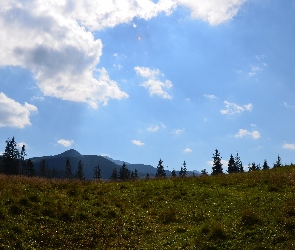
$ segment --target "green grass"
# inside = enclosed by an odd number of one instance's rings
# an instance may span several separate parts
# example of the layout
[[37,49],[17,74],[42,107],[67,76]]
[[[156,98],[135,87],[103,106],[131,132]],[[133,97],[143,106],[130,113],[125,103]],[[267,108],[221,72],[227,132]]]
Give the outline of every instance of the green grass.
[[201,249],[205,250],[224,249],[244,250],[273,249],[295,249],[295,168],[289,167],[238,174],[202,177],[160,179],[125,182],[86,182],[55,180],[49,180],[38,178],[14,177],[0,175],[0,249]]

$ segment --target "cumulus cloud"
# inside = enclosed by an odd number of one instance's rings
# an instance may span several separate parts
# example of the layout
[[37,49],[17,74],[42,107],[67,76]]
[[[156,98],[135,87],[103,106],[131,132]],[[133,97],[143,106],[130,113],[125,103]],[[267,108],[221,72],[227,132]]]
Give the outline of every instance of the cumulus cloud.
[[132,143],[137,146],[143,146],[146,144],[144,143],[139,140],[132,140]]
[[247,0],[205,0],[207,1],[199,0],[176,0],[178,4],[186,7],[190,9],[192,18],[201,19],[205,21],[209,22],[210,25],[218,25],[233,18],[238,12],[241,7]]
[[185,153],[192,153],[193,152],[192,149],[188,148],[187,148],[182,151]]
[[283,147],[284,149],[293,150],[295,150],[295,144],[285,143],[284,142]]
[[147,130],[147,131],[152,132],[157,132],[158,131],[160,127],[157,125],[151,125]]
[[260,133],[256,130],[251,132],[245,129],[240,129],[238,133],[234,136],[237,138],[241,138],[250,136],[251,137],[254,139],[259,139],[261,137]]
[[[246,0],[210,0],[204,1],[198,0],[194,1],[188,0],[160,0],[155,2],[150,0],[129,0],[95,1],[91,0],[77,1],[68,0],[50,1],[32,0],[28,1],[14,0],[5,0],[0,2],[0,28],[1,32],[0,41],[0,66],[20,66],[32,72],[40,89],[45,96],[51,96],[65,100],[88,103],[93,108],[97,108],[100,104],[106,105],[109,100],[114,99],[120,100],[128,97],[128,94],[121,90],[116,82],[112,81],[104,68],[97,69],[102,53],[103,45],[101,39],[94,39],[93,32],[107,28],[111,28],[123,23],[131,23],[135,17],[148,20],[162,13],[169,15],[180,6],[184,6],[190,9],[193,18],[203,19],[212,25],[216,25],[232,18]],[[148,89],[151,95],[157,95],[170,100],[171,96],[163,89],[171,89],[172,83],[168,80],[162,82],[155,76],[142,76],[149,79],[141,85]],[[159,73],[155,70],[154,74]]]
[[240,106],[234,103],[228,102],[229,101],[224,101],[225,107],[225,109],[220,111],[221,113],[222,114],[227,115],[231,115],[240,114],[245,111],[252,111],[253,107],[254,106],[250,103],[245,105]]
[[74,143],[74,141],[72,140],[59,139],[57,143],[65,147],[69,147],[73,145]]
[[24,105],[23,105],[8,97],[2,92],[0,92],[0,127],[10,127],[23,128],[28,125],[31,125],[30,119],[30,115],[33,113],[37,112],[38,108],[33,105],[27,103],[26,101]]
[[134,67],[135,70],[137,74],[144,78],[148,78],[146,79],[148,80],[140,85],[147,89],[148,89],[150,96],[157,95],[165,99],[172,99],[171,95],[167,92],[165,90],[171,89],[173,86],[170,80],[165,80],[164,82],[159,80],[160,73],[161,73],[159,69],[151,69],[147,67]]

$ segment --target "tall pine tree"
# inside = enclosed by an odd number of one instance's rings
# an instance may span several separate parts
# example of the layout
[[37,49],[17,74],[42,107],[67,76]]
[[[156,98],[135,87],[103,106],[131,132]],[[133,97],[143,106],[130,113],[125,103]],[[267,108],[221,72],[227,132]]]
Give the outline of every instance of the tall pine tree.
[[216,148],[215,153],[214,155],[213,153],[213,164],[212,171],[211,175],[214,175],[223,174],[223,170],[221,160],[222,156],[221,158],[220,154]]
[[271,167],[269,167],[267,162],[265,158],[262,168],[264,170],[270,169],[269,168]]
[[18,175],[19,173],[19,167],[20,153],[17,147],[17,143],[15,141],[14,136],[10,141],[9,137],[6,141],[6,144],[5,151],[3,154],[3,164],[2,169],[3,173],[11,175]]
[[238,168],[235,162],[233,155],[231,153],[230,158],[228,164],[228,169],[227,171],[230,175],[231,173],[235,173],[239,172]]
[[238,151],[235,157],[235,164],[238,171],[239,172],[244,172],[244,168],[239,155],[238,156]]
[[96,180],[100,180],[101,178],[101,170],[99,166],[99,163],[94,169],[94,179]]
[[81,180],[85,180],[85,173],[84,175],[83,165],[81,160],[80,159],[78,165],[77,170],[75,176],[76,179]]
[[187,174],[186,162],[184,160],[183,167],[181,167],[181,169],[179,173],[180,178],[181,177],[185,177]]
[[123,164],[119,171],[119,176],[120,180],[126,180],[130,179],[130,172],[125,163],[124,161]]
[[71,165],[70,160],[68,157],[66,160],[65,174],[65,178],[68,179],[72,179],[73,177],[73,175]]
[[156,175],[156,177],[165,177],[166,175],[166,171],[165,173],[164,167],[162,163],[164,162],[160,159],[158,163]]
[[114,181],[116,181],[118,179],[118,175],[117,170],[118,169],[114,168],[111,175],[110,179]]
[[280,158],[279,154],[276,162],[273,167],[275,168],[283,166],[282,165],[281,160],[281,156]]

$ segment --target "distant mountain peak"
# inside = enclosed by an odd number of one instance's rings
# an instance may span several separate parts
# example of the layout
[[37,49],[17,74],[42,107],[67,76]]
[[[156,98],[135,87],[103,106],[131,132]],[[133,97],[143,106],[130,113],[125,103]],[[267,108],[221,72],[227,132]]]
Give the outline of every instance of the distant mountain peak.
[[59,157],[78,157],[82,155],[77,151],[75,149],[71,149],[69,150],[68,150],[62,153],[57,155]]

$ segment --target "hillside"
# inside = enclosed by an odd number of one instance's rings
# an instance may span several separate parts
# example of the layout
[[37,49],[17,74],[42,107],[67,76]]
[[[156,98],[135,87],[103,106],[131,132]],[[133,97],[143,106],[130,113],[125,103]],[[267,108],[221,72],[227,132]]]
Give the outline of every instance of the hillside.
[[123,182],[85,182],[6,176],[0,175],[0,249],[137,249],[177,249],[224,250],[233,249],[237,250],[270,249],[294,249],[295,235],[295,206],[294,193],[295,167],[282,167],[275,169],[236,174],[182,178],[170,178]]

